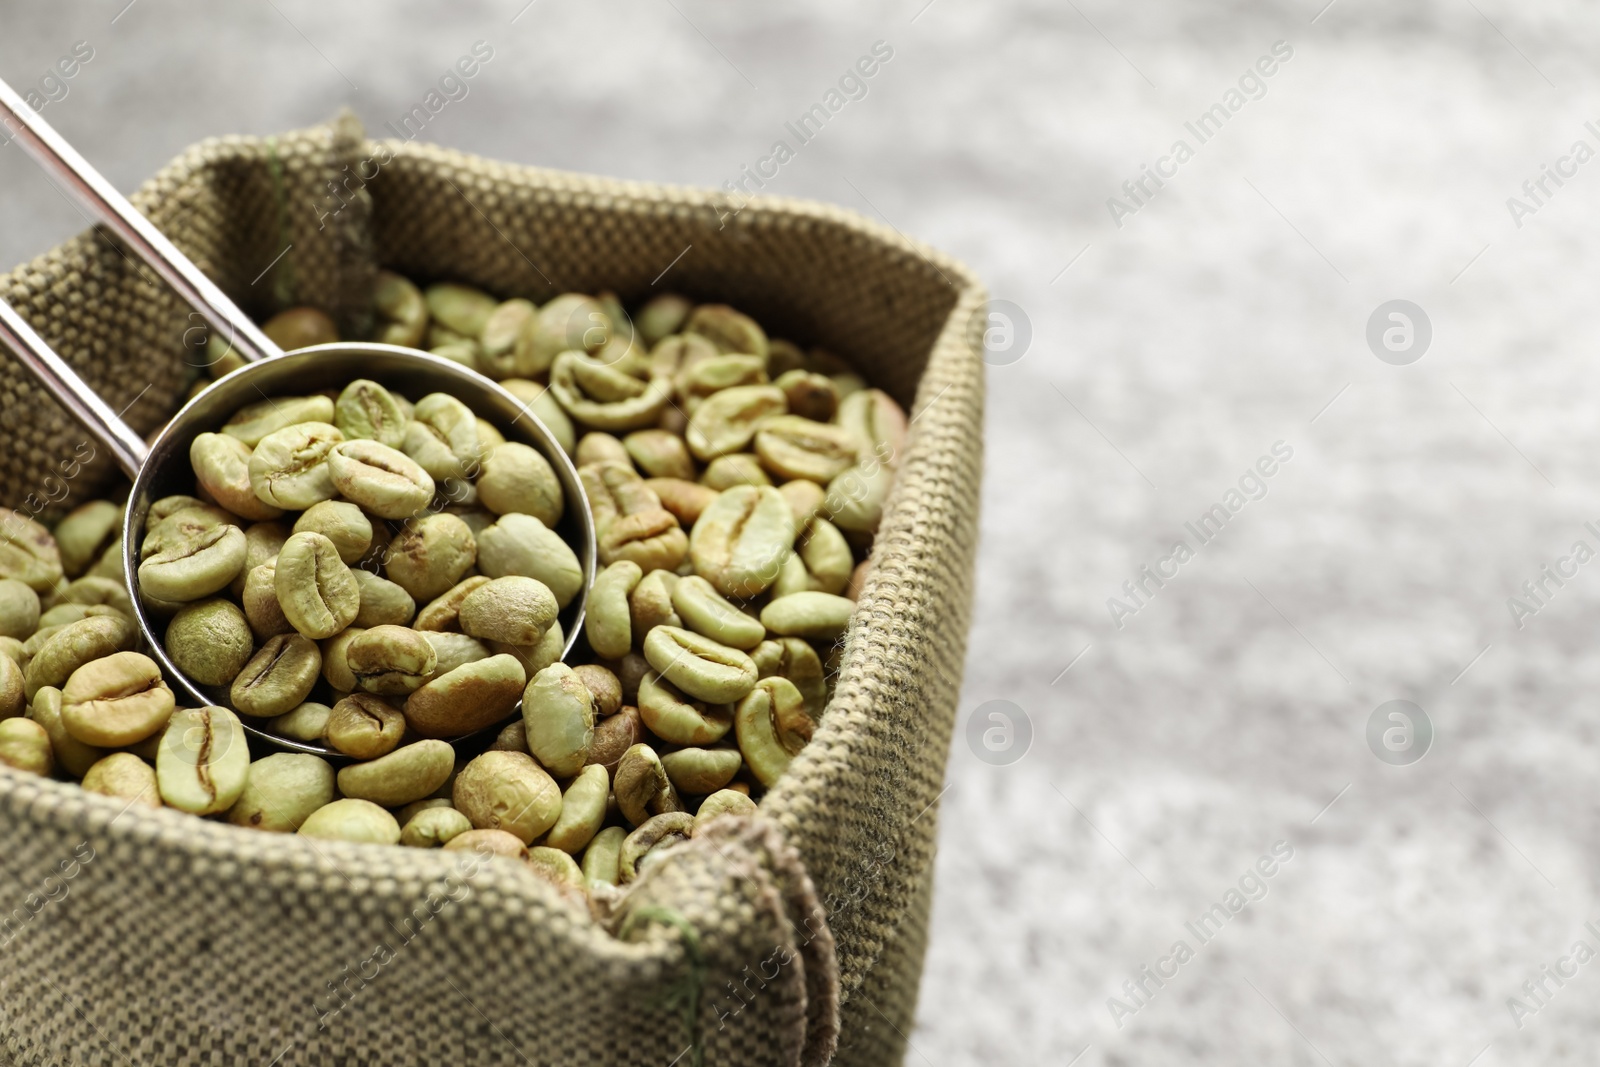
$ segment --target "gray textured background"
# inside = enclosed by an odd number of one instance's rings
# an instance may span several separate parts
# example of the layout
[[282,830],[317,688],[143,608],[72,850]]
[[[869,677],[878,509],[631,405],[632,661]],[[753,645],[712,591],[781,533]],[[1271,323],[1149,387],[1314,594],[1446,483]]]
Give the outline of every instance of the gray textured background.
[[[958,736],[942,805],[937,917],[911,1064],[1592,1064],[1600,964],[1588,965],[1518,1030],[1505,1001],[1582,937],[1596,907],[1595,621],[1600,614],[1600,562],[1583,568],[1519,631],[1505,599],[1600,521],[1593,243],[1600,226],[1600,160],[1585,166],[1519,229],[1505,202],[1600,120],[1593,5],[1475,0],[1260,3],[939,1],[732,6],[689,0],[594,3],[513,0],[449,5],[324,3],[26,5],[0,2],[0,74],[26,84],[81,38],[97,55],[46,114],[126,189],[199,137],[309,125],[348,102],[374,129],[408,109],[476,38],[492,42],[497,58],[428,130],[431,140],[495,157],[629,177],[713,185],[735,175],[880,38],[895,58],[773,184],[774,192],[827,199],[875,215],[968,261],[1032,323],[1028,351],[992,372],[983,555],[962,719],[990,699],[1024,708],[1034,739],[1020,763],[989,765]],[[1279,440],[1294,450],[1269,487],[1119,631],[1104,603]],[[1115,227],[1104,203],[1280,39],[1295,55],[1149,205]],[[76,215],[9,149],[0,149],[0,262],[20,261],[77,229]],[[1363,740],[1369,713],[1395,697],[1417,701],[1438,729],[1432,752],[1414,767],[1383,766]],[[1394,297],[1417,301],[1432,319],[1433,346],[1414,366],[1384,365],[1363,341],[1368,315]],[[1184,929],[1280,840],[1294,855],[1209,945]],[[1198,953],[1119,1028],[1106,1001],[1181,938]]]

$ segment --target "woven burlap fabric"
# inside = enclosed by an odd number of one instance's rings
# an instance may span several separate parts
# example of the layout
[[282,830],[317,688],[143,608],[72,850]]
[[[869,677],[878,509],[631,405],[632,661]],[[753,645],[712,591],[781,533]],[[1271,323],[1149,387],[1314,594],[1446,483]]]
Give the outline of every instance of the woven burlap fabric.
[[[0,775],[0,1044],[14,1063],[302,1064],[543,1063],[884,1064],[904,1057],[924,950],[934,842],[968,625],[982,451],[981,288],[962,267],[850,212],[773,198],[744,204],[714,194],[515,167],[414,144],[364,142],[347,122],[273,140],[227,139],[193,148],[140,191],[139,205],[234,296],[259,315],[296,302],[317,303],[354,325],[377,263],[423,279],[462,279],[506,296],[611,289],[631,304],[666,288],[743,307],[777,334],[834,348],[907,406],[914,419],[831,705],[815,738],[764,802],[760,818],[727,821],[593,915],[525,872],[495,861],[463,877],[448,854],[331,844],[243,831],[165,811],[129,810],[64,783]],[[84,236],[0,281],[0,286],[112,403],[146,431],[175,408],[194,373],[183,341],[190,314],[100,238]],[[3,402],[28,405],[29,416],[0,428],[12,446],[0,500],[14,505],[82,435],[15,383]],[[102,488],[88,471],[73,486],[81,497]]]

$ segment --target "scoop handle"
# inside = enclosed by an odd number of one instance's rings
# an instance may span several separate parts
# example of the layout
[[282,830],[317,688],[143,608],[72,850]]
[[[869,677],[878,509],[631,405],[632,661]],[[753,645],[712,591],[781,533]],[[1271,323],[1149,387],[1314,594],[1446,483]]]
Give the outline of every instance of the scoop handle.
[[[9,86],[0,79],[0,147],[15,140],[76,201],[167,282],[212,327],[228,334],[233,352],[249,363],[281,354],[281,350],[224,293]],[[125,474],[135,478],[148,452],[145,442],[114,412],[16,311],[0,299],[0,341],[76,420],[111,453]]]

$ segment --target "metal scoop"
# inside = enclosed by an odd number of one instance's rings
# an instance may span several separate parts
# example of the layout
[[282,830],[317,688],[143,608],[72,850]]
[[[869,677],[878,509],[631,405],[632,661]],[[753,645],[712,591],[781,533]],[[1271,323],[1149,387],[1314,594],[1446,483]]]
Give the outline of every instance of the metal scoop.
[[[591,514],[574,465],[544,425],[516,398],[493,381],[457,363],[419,351],[375,343],[338,343],[284,353],[215,285],[5,83],[0,80],[0,124],[53,177],[136,256],[152,268],[215,329],[227,337],[246,365],[221,378],[182,408],[148,446],[9,305],[0,299],[0,341],[114,459],[133,483],[122,526],[124,565],[139,627],[166,674],[178,682],[180,703],[230,706],[227,691],[195,684],[171,661],[160,638],[166,626],[145,610],[137,586],[146,515],[153,502],[170,495],[195,493],[195,479],[189,460],[190,443],[200,433],[215,432],[239,409],[268,397],[305,395],[366,378],[415,400],[434,391],[454,395],[511,441],[527,443],[551,462],[567,501],[557,533],[573,547],[585,571],[584,587],[560,615],[568,656],[582,627],[587,593],[595,574],[595,535]],[[334,750],[273,735],[241,716],[247,731],[280,747],[342,759]]]

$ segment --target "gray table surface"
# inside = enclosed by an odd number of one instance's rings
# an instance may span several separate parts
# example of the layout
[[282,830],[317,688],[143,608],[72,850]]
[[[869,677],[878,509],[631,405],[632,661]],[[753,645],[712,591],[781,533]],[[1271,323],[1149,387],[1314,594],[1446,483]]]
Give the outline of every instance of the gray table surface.
[[[713,186],[734,176],[880,39],[894,57],[773,183],[774,192],[830,200],[880,218],[966,260],[1027,319],[1029,343],[994,355],[977,613],[940,831],[935,927],[910,1064],[1585,1064],[1594,1062],[1596,965],[1533,999],[1521,987],[1594,935],[1599,745],[1595,725],[1600,562],[1581,567],[1518,621],[1507,601],[1581,541],[1598,550],[1600,448],[1591,242],[1600,234],[1600,163],[1571,160],[1574,141],[1600,151],[1594,6],[1479,0],[1145,3],[940,0],[733,6],[688,0],[326,4],[292,0],[222,6],[149,0],[40,5],[2,0],[0,74],[29,85],[81,40],[95,53],[46,113],[125,189],[204,135],[272,132],[322,120],[347,103],[375,130],[404,114],[476,39],[491,42],[497,57],[428,130],[430,140],[495,157],[636,178]],[[77,215],[11,150],[0,148],[0,262],[19,262],[78,229]],[[1395,698],[1416,702],[1436,730],[1427,758],[1405,767],[1380,763],[1366,741],[1373,710]],[[1408,366],[1378,360],[1364,336],[1377,307],[1410,299],[1432,323],[1430,347]],[[1020,761],[964,740],[968,716],[988,701],[1009,701],[1033,735]],[[1203,547],[1184,526],[1220,502],[1276,443],[1293,454]],[[1207,140],[1186,130],[1281,40],[1293,50]],[[1182,538],[1198,550],[1168,579],[1116,625],[1106,603]],[[1122,191],[1147,163],[1172,176],[1132,201]],[[1218,903],[1228,919],[1203,942],[1189,926]],[[1544,164],[1573,175],[1527,198]],[[1181,138],[1193,158],[1162,162]]]

